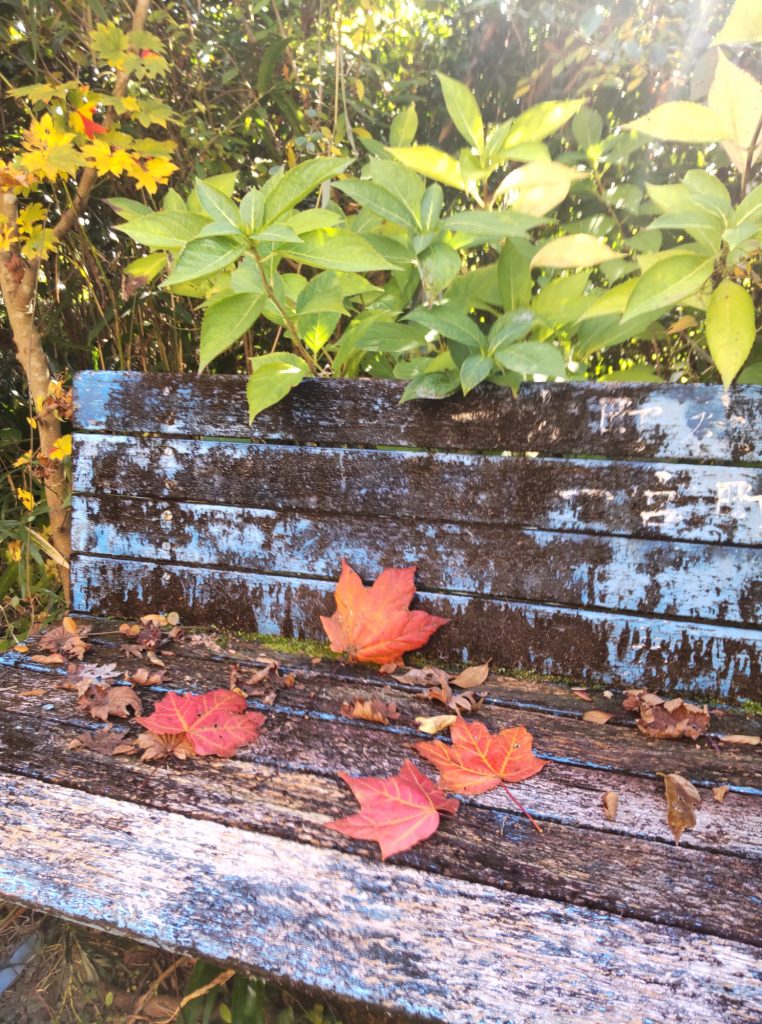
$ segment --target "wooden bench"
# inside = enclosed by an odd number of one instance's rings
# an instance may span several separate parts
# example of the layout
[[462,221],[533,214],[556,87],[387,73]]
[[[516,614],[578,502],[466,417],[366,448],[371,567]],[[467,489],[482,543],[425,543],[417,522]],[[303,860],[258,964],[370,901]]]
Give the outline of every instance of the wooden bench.
[[[544,829],[539,836],[500,789],[464,799],[458,815],[424,843],[382,864],[374,844],[351,840],[322,825],[357,808],[339,774],[394,774],[420,738],[414,717],[436,712],[413,685],[343,664],[284,657],[274,695],[249,704],[267,715],[260,741],[231,759],[152,763],[105,755],[71,742],[100,726],[83,715],[70,691],[58,687],[63,670],[10,651],[0,665],[0,897],[372,1008],[377,1016],[472,1024],[735,1024],[762,1020],[760,861],[762,857],[762,746],[722,742],[716,734],[758,735],[759,722],[737,709],[723,708],[702,742],[649,740],[620,705],[623,688],[646,687],[709,699],[762,698],[762,388],[574,384],[526,385],[518,397],[489,388],[464,400],[398,405],[400,384],[376,381],[306,381],[284,402],[247,424],[243,379],[84,372],[76,380],[72,585],[75,616],[93,615],[88,658],[135,671],[109,618],[177,610],[183,623],[323,639],[319,616],[330,613],[342,555],[369,580],[385,566],[417,564],[420,603],[451,620],[424,652],[451,662],[485,660],[504,670],[528,669],[591,686],[587,702],[558,680],[494,677],[477,717],[492,729],[525,724],[548,767],[519,787],[522,801]],[[163,682],[140,690],[148,710],[167,688],[199,692],[228,685],[231,666],[258,664],[262,645],[233,639],[222,653],[176,643]],[[703,794],[697,824],[676,847],[666,822],[663,772],[686,775]],[[380,725],[342,717],[341,704],[357,695],[395,700],[400,719]],[[605,819],[600,800],[608,790],[620,796],[616,820]],[[582,719],[590,708],[614,713],[605,726]],[[723,802],[713,800],[711,786],[731,787]]]

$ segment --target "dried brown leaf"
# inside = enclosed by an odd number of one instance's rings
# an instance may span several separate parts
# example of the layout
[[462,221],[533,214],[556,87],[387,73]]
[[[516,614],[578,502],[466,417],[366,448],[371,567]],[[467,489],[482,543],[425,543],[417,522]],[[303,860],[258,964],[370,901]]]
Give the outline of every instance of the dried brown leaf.
[[725,743],[741,745],[758,745],[762,742],[762,738],[758,735],[732,734],[725,734],[718,737],[721,742]]
[[712,790],[713,797],[716,802],[723,802],[724,799],[729,790],[729,785],[720,785],[722,786],[713,787]]
[[31,656],[30,660],[40,664],[50,665],[57,664],[55,665],[65,664],[66,660],[62,654],[55,653],[48,655],[35,655]]
[[416,717],[415,721],[420,732],[430,735],[435,735],[447,729],[457,721],[457,715],[451,714],[424,717]]
[[160,735],[149,732],[145,732],[138,736],[135,742],[136,747],[144,751],[140,760],[147,761],[163,759],[172,755],[181,760],[194,757],[195,752],[191,743],[186,734],[170,734]]
[[668,809],[667,821],[677,844],[685,830],[695,828],[696,820],[695,810],[701,804],[701,797],[698,791],[689,780],[678,774],[672,773],[664,776],[665,792]]
[[78,701],[78,706],[87,711],[92,718],[106,722],[110,716],[126,718],[131,714],[138,715],[142,714],[142,702],[133,689],[127,686],[113,686],[99,683],[89,684],[83,681],[83,688]]
[[[65,617],[60,624],[46,631],[39,639],[37,645],[40,650],[53,652],[69,658],[82,660],[89,646],[83,638],[91,631],[91,626],[78,626],[72,618]],[[33,658],[33,660],[49,664],[57,663],[52,661],[42,662],[39,655]]]
[[572,688],[571,692],[580,699],[589,702],[593,701],[588,693],[586,688]]
[[596,709],[591,709],[582,715],[583,720],[596,724],[604,725],[613,717],[612,713]]
[[639,731],[649,737],[659,739],[677,739],[684,738],[696,740],[708,731],[710,723],[710,716],[706,706],[702,707],[685,702],[680,698],[655,704],[640,704],[640,717],[637,723]]
[[140,667],[133,672],[128,678],[131,683],[142,686],[156,686],[161,685],[166,675],[166,669],[152,671],[145,667]]
[[203,648],[211,653],[223,653],[223,649],[209,634],[192,634],[184,636],[184,642],[189,646]]
[[350,718],[364,720],[381,724],[387,724],[391,721],[399,718],[395,702],[387,702],[376,699],[353,698],[351,701],[342,703],[341,714]]
[[115,754],[119,748],[125,745],[125,739],[124,732],[108,729],[97,729],[96,731],[85,733],[73,740],[67,745],[69,749],[83,749],[89,751],[111,756]]
[[608,791],[602,795],[602,801],[604,816],[607,821],[614,821],[616,818],[618,807],[619,798],[617,793],[612,791]]
[[489,673],[490,659],[483,664],[476,666],[470,666],[465,669],[459,674],[449,680],[451,686],[461,689],[473,689],[482,685],[488,677]]

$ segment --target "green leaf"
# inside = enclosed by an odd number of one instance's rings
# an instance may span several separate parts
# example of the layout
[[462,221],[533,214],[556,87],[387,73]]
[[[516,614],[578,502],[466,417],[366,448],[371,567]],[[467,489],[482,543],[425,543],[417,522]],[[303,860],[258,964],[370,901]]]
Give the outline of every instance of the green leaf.
[[689,234],[709,253],[719,255],[725,223],[717,211],[702,209],[689,210],[663,214],[651,223],[650,227],[657,229],[670,229]]
[[709,350],[725,387],[728,388],[743,366],[753,347],[756,335],[754,305],[750,293],[739,284],[726,279],[714,290],[708,304],[706,316],[706,336]]
[[722,28],[712,41],[713,45],[758,42],[762,42],[762,7],[757,0],[736,0]]
[[441,294],[459,274],[461,269],[461,260],[459,254],[447,244],[437,242],[425,249],[418,257],[418,265],[424,289],[429,296],[435,296]]
[[162,210],[169,212],[177,212],[182,213],[187,212],[187,205],[178,192],[173,188],[169,188],[164,196],[162,204]]
[[586,173],[553,161],[538,161],[528,163],[511,171],[498,186],[494,197],[496,201],[506,195],[513,209],[533,216],[542,217],[566,198],[573,182],[587,177]]
[[537,374],[547,377],[563,377],[566,370],[564,356],[560,349],[551,343],[533,342],[529,341],[507,346],[495,352],[495,358],[505,370],[521,373],[527,376]]
[[268,189],[265,201],[265,210],[264,223],[269,224],[278,219],[293,208],[324,182],[343,172],[352,161],[336,157],[318,157],[300,164],[277,177],[273,185]]
[[737,226],[750,221],[762,227],[762,183],[749,193],[741,202],[736,209],[735,214],[735,222]]
[[124,268],[124,274],[136,278],[141,278],[145,279],[146,283],[152,280],[165,268],[167,261],[167,255],[161,251],[143,256],[132,261]]
[[214,359],[226,350],[244,334],[259,317],[266,300],[263,293],[237,293],[223,298],[208,306],[205,311],[201,327],[199,365],[200,372]]
[[462,364],[460,370],[460,381],[463,393],[465,396],[481,383],[496,369],[492,358],[479,354],[474,354],[467,357]]
[[201,238],[191,241],[184,248],[171,274],[164,280],[163,287],[170,288],[175,285],[205,277],[225,268],[238,259],[247,249],[246,243],[242,240],[226,237]]
[[530,309],[522,309],[505,313],[494,322],[488,334],[489,349],[490,353],[494,353],[503,346],[510,345],[522,339],[528,334],[534,323],[534,315]]
[[533,282],[530,268],[530,260],[526,253],[508,238],[503,247],[497,265],[498,281],[503,308],[507,312],[530,306],[532,294]]
[[416,224],[420,226],[420,213],[425,187],[424,182],[420,176],[402,165],[392,160],[384,159],[371,159],[364,170],[371,179],[382,186],[402,203],[410,212]]
[[415,104],[411,102],[407,107],[397,113],[391,123],[389,137],[389,145],[397,147],[409,146],[415,138],[418,127],[418,117]]
[[288,224],[273,224],[254,233],[250,237],[253,242],[284,243],[300,243],[302,239]]
[[759,123],[762,119],[762,85],[753,75],[737,66],[720,50],[717,54],[715,74],[708,95],[708,104],[725,128],[723,146],[735,168],[743,174],[753,144],[754,153],[751,159],[752,164],[756,163],[762,155],[762,147],[758,130]]
[[277,403],[302,381],[310,372],[309,366],[301,357],[287,353],[277,352],[255,357],[251,360],[251,371],[247,386],[247,397],[251,422],[264,409]]
[[118,225],[116,229],[127,235],[137,242],[154,248],[169,249],[180,248],[195,238],[201,229],[208,223],[207,218],[191,213],[158,212],[133,219],[124,224]]
[[677,254],[658,261],[640,277],[631,295],[622,318],[622,325],[642,315],[661,308],[673,306],[697,292],[711,275],[715,259],[704,254]]
[[748,365],[739,375],[737,380],[737,384],[762,385],[762,361]]
[[510,210],[471,210],[452,215],[441,222],[441,226],[451,231],[461,233],[485,241],[499,241],[508,237],[525,237],[526,232],[541,224],[540,219]]
[[427,232],[435,230],[438,224],[444,204],[444,194],[441,187],[438,183],[434,183],[425,190],[421,203],[420,214],[420,225],[423,231]]
[[458,161],[448,154],[429,145],[420,145],[409,147],[390,147],[386,150],[397,160],[406,167],[417,173],[451,187],[464,191],[466,186]]
[[420,374],[410,380],[401,397],[400,404],[415,399],[441,399],[451,396],[460,388],[460,377],[457,369],[448,371],[427,373]]
[[382,256],[365,238],[348,231],[337,230],[332,232],[316,232],[308,238],[301,240],[300,244],[290,245],[282,251],[309,266],[330,270],[362,272],[396,269],[394,265]]
[[284,217],[284,222],[300,236],[312,231],[328,229],[335,227],[342,223],[343,219],[341,215],[333,210],[318,208],[299,210]]
[[549,101],[536,104],[516,117],[504,143],[504,149],[528,142],[539,142],[555,132],[580,111],[585,102],[584,98],[564,101]]
[[694,196],[707,203],[727,218],[732,214],[732,201],[729,191],[722,181],[714,175],[700,169],[690,169],[685,175],[683,180],[686,186]]
[[228,223],[237,232],[241,226],[237,207],[232,200],[222,193],[202,180],[196,178],[195,189],[202,207],[207,214],[215,221]]
[[444,74],[438,72],[437,76],[440,82],[446,106],[452,120],[462,137],[481,154],[484,149],[484,127],[483,122],[476,98],[467,86]]
[[587,301],[584,293],[589,277],[589,272],[583,271],[570,275],[556,278],[543,285],[540,293],[532,297],[531,306],[536,315],[548,325],[557,326],[575,322],[586,307]]
[[596,266],[611,259],[616,259],[621,255],[611,249],[602,238],[584,233],[577,233],[564,236],[551,240],[537,251],[531,261],[531,267],[571,268],[576,269]]
[[386,220],[414,230],[417,228],[417,220],[405,204],[381,185],[370,180],[358,179],[348,179],[337,183],[338,188],[356,202]]
[[722,141],[727,135],[727,127],[716,113],[708,107],[691,101],[671,101],[658,106],[648,113],[626,126],[645,135],[665,141],[702,144]]
[[338,273],[328,271],[318,274],[309,281],[300,292],[296,302],[296,316],[321,313],[331,313],[342,314],[346,312],[343,300],[342,290]]
[[578,146],[582,149],[586,149],[600,141],[603,131],[603,120],[598,111],[591,107],[585,106],[573,117],[571,125],[572,134]]
[[264,197],[259,189],[253,188],[243,197],[240,206],[240,217],[241,223],[245,231],[252,233],[258,229],[262,223],[264,215]]
[[621,316],[638,281],[637,277],[631,277],[621,283],[609,288],[588,295],[589,304],[577,321],[580,322],[597,317],[619,314]]
[[145,204],[131,199],[118,197],[116,198],[110,198],[104,201],[126,220],[132,220],[139,217],[151,215],[155,212]]
[[478,326],[463,310],[453,307],[449,304],[443,304],[429,308],[420,307],[407,314],[406,319],[414,322],[423,326],[428,330],[435,330],[443,337],[463,344],[467,346],[480,348],[484,342],[484,336]]

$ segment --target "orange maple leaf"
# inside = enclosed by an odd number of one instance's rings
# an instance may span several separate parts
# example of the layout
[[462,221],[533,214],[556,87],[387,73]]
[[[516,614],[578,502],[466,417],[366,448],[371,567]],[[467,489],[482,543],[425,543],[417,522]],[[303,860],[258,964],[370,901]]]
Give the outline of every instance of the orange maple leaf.
[[95,103],[85,103],[76,109],[70,116],[70,122],[72,126],[76,130],[85,134],[88,139],[92,139],[96,134],[105,134],[108,129],[94,120]]
[[156,704],[154,712],[149,716],[135,718],[137,722],[154,734],[165,736],[169,735],[186,738],[197,755],[232,756],[238,748],[257,739],[259,730],[264,721],[264,716],[257,712],[246,712],[246,699],[230,690],[218,689],[199,695],[170,692]]
[[352,661],[376,663],[382,665],[398,663],[405,652],[415,650],[424,645],[436,629],[450,621],[420,610],[410,611],[409,605],[415,594],[415,568],[385,568],[370,587],[366,587],[356,573],[343,558],[341,574],[335,591],[336,611],[332,617],[320,616],[333,651],[347,654]]
[[447,797],[437,786],[406,759],[398,775],[388,777],[352,777],[343,772],[339,774],[350,788],[362,808],[357,814],[329,822],[325,826],[353,838],[372,840],[378,843],[381,849],[382,860],[408,849],[432,835],[440,824],[440,812],[454,815],[458,808],[458,801]]
[[532,754],[532,734],[523,726],[501,730],[498,734],[491,734],[485,725],[479,722],[468,723],[461,717],[451,726],[452,745],[438,741],[417,743],[414,748],[440,771],[440,785],[447,791],[465,794],[480,794],[501,784],[511,799],[529,819],[537,830],[541,831],[540,827],[511,793],[504,783],[522,781],[540,772],[546,762]]

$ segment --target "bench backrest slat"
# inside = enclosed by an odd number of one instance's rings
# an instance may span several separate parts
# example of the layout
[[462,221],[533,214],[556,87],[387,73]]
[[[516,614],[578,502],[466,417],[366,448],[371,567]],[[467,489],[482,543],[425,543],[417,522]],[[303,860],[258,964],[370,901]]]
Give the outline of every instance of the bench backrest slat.
[[208,622],[260,631],[321,637],[319,616],[333,610],[330,595],[343,555],[368,579],[389,564],[418,565],[417,583],[427,606],[454,619],[432,642],[432,653],[451,658],[492,658],[500,665],[631,685],[694,687],[717,693],[762,694],[762,467],[762,388],[615,386],[576,384],[525,386],[516,400],[505,390],[487,389],[464,400],[399,405],[400,384],[374,381],[310,381],[248,427],[242,378],[86,373],[76,379],[75,459],[73,517],[73,589],[78,610],[127,614],[177,609],[185,622]]

